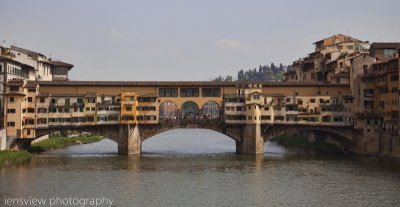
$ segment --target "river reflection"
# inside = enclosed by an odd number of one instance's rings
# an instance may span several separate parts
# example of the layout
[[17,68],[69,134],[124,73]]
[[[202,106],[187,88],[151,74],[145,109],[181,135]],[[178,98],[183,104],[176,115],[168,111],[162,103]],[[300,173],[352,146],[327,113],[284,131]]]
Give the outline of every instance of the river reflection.
[[194,129],[196,130],[175,130],[164,133],[145,141],[143,145],[143,154],[139,156],[117,156],[117,144],[107,139],[97,143],[70,147],[64,150],[54,151],[37,156],[29,164],[0,170],[0,198],[6,196],[32,196],[49,198],[53,196],[74,197],[106,196],[115,200],[118,206],[400,206],[400,165],[397,160],[349,155],[304,152],[300,150],[286,149],[274,143],[269,143],[264,156],[235,155],[235,142],[222,135],[211,131]]

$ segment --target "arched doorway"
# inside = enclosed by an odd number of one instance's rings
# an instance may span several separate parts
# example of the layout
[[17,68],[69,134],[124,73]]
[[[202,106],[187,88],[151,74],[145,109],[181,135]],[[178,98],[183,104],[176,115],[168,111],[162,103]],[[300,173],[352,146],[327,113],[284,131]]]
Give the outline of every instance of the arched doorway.
[[220,116],[220,108],[218,104],[216,102],[212,101],[208,101],[203,105],[202,112],[202,118],[209,119],[218,119]]
[[183,103],[181,107],[181,114],[182,118],[186,119],[197,118],[198,118],[199,114],[199,108],[197,104],[195,102],[191,101],[186,101],[188,102]]
[[163,102],[160,106],[159,113],[159,118],[162,119],[176,119],[177,117],[177,112],[178,112],[176,104],[170,101],[165,101],[167,102]]

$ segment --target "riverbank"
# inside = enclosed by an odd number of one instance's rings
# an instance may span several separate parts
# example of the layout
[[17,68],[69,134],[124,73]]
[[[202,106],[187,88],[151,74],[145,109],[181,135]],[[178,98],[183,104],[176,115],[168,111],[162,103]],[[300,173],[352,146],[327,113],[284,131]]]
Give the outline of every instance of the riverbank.
[[270,141],[275,142],[276,142],[281,145],[287,147],[298,147],[303,148],[309,150],[320,150],[334,152],[343,152],[343,150],[339,147],[333,144],[322,142],[309,142],[308,138],[297,134],[293,135],[283,135],[275,138]]
[[46,151],[60,149],[65,148],[72,145],[82,144],[86,144],[95,142],[99,141],[103,139],[103,137],[95,135],[81,135],[83,136],[71,137],[61,137],[63,136],[52,137],[46,140],[33,144],[28,151],[32,153],[38,153]]
[[32,154],[26,151],[0,151],[0,168],[9,166],[15,164],[20,164],[31,160]]

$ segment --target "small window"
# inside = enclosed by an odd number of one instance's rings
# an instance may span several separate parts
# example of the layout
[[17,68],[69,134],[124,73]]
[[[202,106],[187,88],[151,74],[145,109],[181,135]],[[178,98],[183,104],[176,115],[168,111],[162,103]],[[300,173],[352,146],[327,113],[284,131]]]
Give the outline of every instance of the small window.
[[9,102],[14,102],[14,97],[9,97]]
[[19,91],[19,86],[10,86],[10,91]]
[[15,122],[7,122],[7,126],[10,127],[14,127],[15,126]]
[[40,103],[44,103],[45,101],[45,99],[44,98],[40,98]]
[[32,102],[32,97],[28,97],[28,102]]
[[14,109],[8,109],[7,112],[10,113],[15,113],[17,111]]

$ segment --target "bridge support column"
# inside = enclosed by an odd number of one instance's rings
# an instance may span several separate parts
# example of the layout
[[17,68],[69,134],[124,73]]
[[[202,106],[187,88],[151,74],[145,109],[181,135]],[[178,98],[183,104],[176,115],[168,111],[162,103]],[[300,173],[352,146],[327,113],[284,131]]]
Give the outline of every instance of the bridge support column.
[[136,154],[140,154],[141,152],[141,142],[138,125],[132,125],[134,126],[128,125],[121,125],[119,131],[118,152],[118,154],[123,155]]
[[2,130],[0,130],[0,151],[2,151],[6,150],[6,141],[7,143],[6,134],[6,130],[4,129]]
[[263,138],[261,134],[261,128],[260,124],[247,124],[244,128],[243,136],[241,141],[236,141],[236,152],[239,154],[263,154],[264,152],[264,142]]

